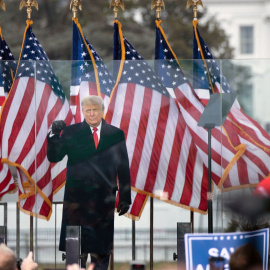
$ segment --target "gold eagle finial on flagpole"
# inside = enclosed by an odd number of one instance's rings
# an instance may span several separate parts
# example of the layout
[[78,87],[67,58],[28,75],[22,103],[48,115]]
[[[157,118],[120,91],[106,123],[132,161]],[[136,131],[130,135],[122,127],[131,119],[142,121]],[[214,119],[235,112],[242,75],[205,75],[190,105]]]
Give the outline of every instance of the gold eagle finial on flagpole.
[[113,5],[114,9],[113,10],[115,15],[115,19],[117,19],[118,15],[118,7],[121,7],[122,10],[124,10],[124,5],[123,0],[112,0],[110,4],[110,9]]
[[32,7],[35,7],[38,11],[38,2],[37,4],[36,0],[22,0],[19,6],[19,8],[21,11],[23,7],[27,7],[27,16],[28,14],[27,19],[30,20],[31,20],[31,17]]
[[6,9],[6,8],[5,4],[3,0],[0,0],[0,8],[4,9],[2,10],[5,11]]
[[77,18],[78,9],[77,9],[78,7],[81,12],[82,10],[82,4],[81,2],[83,1],[79,0],[71,0],[70,7],[71,11],[72,9],[73,14],[73,18]]
[[156,18],[159,19],[160,19],[161,8],[163,7],[165,10],[165,5],[163,0],[152,0],[151,9],[151,10],[155,8],[156,6]]
[[194,19],[195,20],[197,20],[197,12],[198,10],[197,6],[200,5],[203,7],[203,5],[202,0],[188,0],[187,4],[187,8],[186,6],[187,10],[189,7],[193,5]]

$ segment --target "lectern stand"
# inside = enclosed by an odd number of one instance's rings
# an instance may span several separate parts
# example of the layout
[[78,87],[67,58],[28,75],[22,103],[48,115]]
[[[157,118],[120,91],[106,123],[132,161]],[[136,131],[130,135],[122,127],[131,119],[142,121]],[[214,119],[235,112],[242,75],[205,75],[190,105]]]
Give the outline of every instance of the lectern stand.
[[207,195],[208,201],[208,233],[213,233],[213,220],[212,199],[212,190],[211,171],[212,173],[211,166],[211,132],[214,127],[218,126],[222,126],[228,114],[235,99],[236,95],[235,93],[215,93],[217,94],[212,94],[203,113],[198,123],[198,126],[202,126],[208,130],[208,197]]

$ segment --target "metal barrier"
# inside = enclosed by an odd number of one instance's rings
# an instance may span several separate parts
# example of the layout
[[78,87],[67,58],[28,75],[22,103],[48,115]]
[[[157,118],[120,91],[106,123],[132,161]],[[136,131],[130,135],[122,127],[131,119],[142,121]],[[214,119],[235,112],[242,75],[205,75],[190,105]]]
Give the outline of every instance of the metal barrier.
[[5,226],[0,226],[0,243],[4,243],[7,244],[7,227]]
[[4,226],[0,226],[0,243],[3,243],[7,244],[7,203],[0,203],[0,206],[3,206],[4,208]]
[[185,233],[191,233],[192,231],[192,223],[179,223],[181,222],[177,223],[177,254],[175,254],[174,252],[173,257],[175,261],[177,258],[177,262],[178,266],[179,266],[184,263],[185,263],[185,248],[184,237]]
[[[56,209],[62,205],[62,202],[54,202],[54,218],[55,218],[47,228],[41,227],[35,227],[36,232],[35,236],[37,237],[34,249],[36,259],[40,265],[46,265],[46,269],[50,264],[53,269],[61,267],[64,268],[65,262],[62,261],[62,252],[59,252],[58,245],[60,234],[59,213],[62,213],[61,209]],[[136,228],[136,235],[132,235],[132,231],[131,228],[115,228],[114,237],[114,262],[120,263],[132,260],[132,237],[136,238],[136,260],[149,262],[150,252],[149,230],[148,228]],[[18,249],[15,256],[24,258],[29,253],[31,240],[30,237],[29,228],[23,228],[20,226],[24,219],[24,218],[29,219],[29,217],[23,215],[23,219],[19,217],[21,216],[18,206],[14,211],[14,204],[12,207],[7,203],[2,203],[2,207],[0,203],[0,214],[7,216],[6,221],[10,222],[10,208],[16,215],[16,221],[17,225],[13,224],[13,228],[7,227],[7,243],[10,248],[15,251]],[[162,229],[158,228],[153,231],[154,245],[153,257],[155,262],[172,262],[172,254],[177,248],[177,243],[175,237],[178,228]],[[3,211],[3,205],[8,211]],[[15,201],[11,203],[17,204]],[[0,226],[4,225],[4,221]]]

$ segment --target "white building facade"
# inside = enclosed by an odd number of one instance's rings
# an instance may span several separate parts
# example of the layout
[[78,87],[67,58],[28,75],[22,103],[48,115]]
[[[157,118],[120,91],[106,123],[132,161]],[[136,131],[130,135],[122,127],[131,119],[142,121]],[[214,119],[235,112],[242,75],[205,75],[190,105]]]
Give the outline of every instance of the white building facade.
[[203,3],[208,13],[217,17],[221,26],[227,33],[230,39],[230,44],[235,50],[234,59],[245,59],[270,58],[270,39],[269,35],[270,23],[270,0],[240,0],[236,1],[232,0],[204,0]]
[[[256,120],[269,132],[270,130],[270,108],[269,104],[270,94],[270,85],[269,87],[270,76],[270,0],[203,0],[204,8],[209,16],[215,15],[219,22],[221,27],[224,29],[229,38],[230,45],[234,50],[234,58],[233,63],[241,65],[251,67],[251,76],[250,80],[252,89],[252,99],[249,103],[252,107],[252,117]],[[200,6],[199,10],[203,10]]]

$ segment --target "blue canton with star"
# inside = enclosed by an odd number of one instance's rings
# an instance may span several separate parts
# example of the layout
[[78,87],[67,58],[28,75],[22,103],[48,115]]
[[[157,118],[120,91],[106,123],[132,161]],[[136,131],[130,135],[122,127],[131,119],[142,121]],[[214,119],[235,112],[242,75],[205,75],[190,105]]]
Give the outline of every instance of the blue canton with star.
[[18,71],[17,70],[16,79],[23,77],[30,77],[43,82],[49,85],[54,93],[59,97],[63,103],[65,99],[65,95],[63,89],[57,77],[56,76],[48,58],[46,54],[38,40],[35,36],[33,32],[31,27],[28,27],[25,37],[21,54]]
[[129,42],[124,38],[125,50],[125,60],[122,74],[120,82],[123,83],[132,83],[144,86],[149,88],[169,97],[170,96],[167,90],[163,85],[158,77],[143,58],[139,54]]
[[[106,94],[104,95],[110,96],[110,95],[115,83],[110,73],[107,68],[104,64],[102,60],[92,46],[84,36],[85,43],[78,28],[73,21],[73,52],[72,59],[77,61],[73,61],[72,66],[72,79],[71,85],[79,85],[83,81],[93,82],[96,83],[96,80],[94,71],[94,67],[89,54],[87,46],[88,46],[94,58],[98,74],[99,82],[101,93]],[[85,42],[88,44],[86,45]]]
[[[200,50],[200,49],[195,38],[194,39],[194,54],[198,55],[197,56],[197,59],[200,59],[197,63],[196,65],[199,73],[198,76],[198,84],[202,86],[197,87],[200,88],[208,88],[212,95],[212,91],[211,87],[208,82],[209,82],[207,69],[209,72],[210,78],[213,86],[214,86],[216,82],[220,84],[222,88],[222,90],[226,93],[230,93],[233,91],[232,90],[227,82],[226,78],[223,75],[220,70],[220,68],[217,62],[213,57],[208,47],[205,43],[203,39],[201,37],[198,30],[197,29],[198,33],[199,39],[203,54],[206,62],[207,70],[205,66],[204,63],[201,59]],[[207,83],[208,87],[203,86]],[[196,56],[193,58],[196,59]]]
[[178,86],[188,82],[188,81],[182,70],[180,68],[174,56],[162,34],[159,28],[157,26],[156,29],[156,38],[155,59],[156,59],[155,63],[155,67],[156,71],[160,78],[164,86],[170,88],[174,88],[178,87]]
[[0,38],[0,70],[1,74],[0,79],[0,86],[4,87],[4,92],[7,94],[9,92],[13,82],[13,76],[15,75],[16,67],[16,61],[14,61],[14,57],[9,47],[6,42],[3,38]]
[[212,95],[212,89],[208,79],[208,73],[201,56],[197,42],[194,29],[193,30],[193,77],[193,85],[194,89],[205,89],[206,92],[208,90]]

